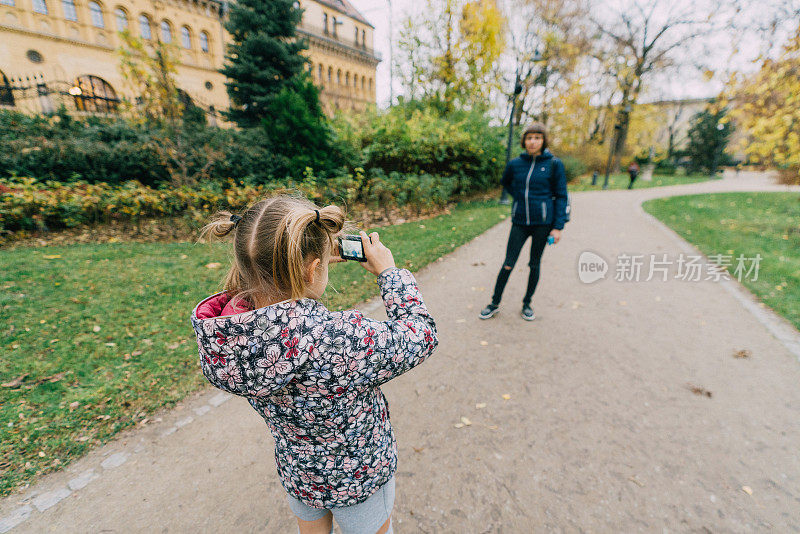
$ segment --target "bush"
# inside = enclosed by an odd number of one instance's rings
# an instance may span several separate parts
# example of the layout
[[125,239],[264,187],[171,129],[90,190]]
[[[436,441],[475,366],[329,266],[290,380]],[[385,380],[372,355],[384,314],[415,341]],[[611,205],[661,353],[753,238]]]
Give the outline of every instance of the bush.
[[567,182],[571,182],[586,173],[588,169],[585,163],[578,158],[571,156],[565,156],[561,159],[564,165]]
[[504,129],[493,127],[482,113],[461,111],[445,114],[432,103],[414,101],[395,106],[384,112],[373,111],[355,116],[339,114],[334,122],[337,137],[350,145],[353,152],[361,155],[359,163],[365,170],[379,169],[388,174],[448,176],[456,178],[454,194],[462,194],[484,190],[498,184],[502,170]]
[[677,172],[677,165],[670,161],[666,160],[662,160],[656,164],[655,169],[655,174],[670,176],[674,176]]

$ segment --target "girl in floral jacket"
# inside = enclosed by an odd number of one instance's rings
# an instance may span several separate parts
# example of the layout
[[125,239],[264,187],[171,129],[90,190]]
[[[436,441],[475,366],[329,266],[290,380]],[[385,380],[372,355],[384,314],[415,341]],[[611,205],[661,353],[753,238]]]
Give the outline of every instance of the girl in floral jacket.
[[233,233],[234,258],[222,292],[207,298],[196,306],[190,318],[197,335],[202,373],[216,388],[244,397],[265,420],[275,440],[276,467],[302,534],[331,532],[334,517],[344,533],[392,532],[390,516],[394,497],[394,475],[397,464],[396,443],[390,422],[387,401],[378,386],[422,363],[437,346],[436,326],[425,306],[413,275],[408,270],[396,268],[391,251],[381,243],[378,234],[361,234],[367,270],[376,275],[389,321],[370,320],[356,310],[331,312],[319,302],[328,282],[328,264],[341,261],[335,239],[344,226],[344,213],[337,206],[316,207],[305,199],[281,196],[258,201],[240,216],[223,212],[204,229],[203,235],[224,236]]

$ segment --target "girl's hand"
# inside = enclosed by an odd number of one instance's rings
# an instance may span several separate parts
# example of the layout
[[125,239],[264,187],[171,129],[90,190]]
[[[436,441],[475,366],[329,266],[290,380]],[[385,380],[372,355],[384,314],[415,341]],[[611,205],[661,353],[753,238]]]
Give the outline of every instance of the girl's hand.
[[377,232],[373,232],[369,237],[364,231],[360,231],[361,238],[365,256],[367,261],[362,263],[365,269],[377,276],[386,269],[395,267],[395,264],[392,253],[386,246],[381,243]]
[[561,235],[561,230],[556,229],[552,229],[554,230],[551,230],[550,235],[554,237],[554,244],[556,244],[560,241]]

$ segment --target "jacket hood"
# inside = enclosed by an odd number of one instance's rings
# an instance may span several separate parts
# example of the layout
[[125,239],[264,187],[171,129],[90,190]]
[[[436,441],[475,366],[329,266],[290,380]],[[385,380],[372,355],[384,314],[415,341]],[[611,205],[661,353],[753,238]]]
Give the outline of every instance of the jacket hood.
[[[549,159],[553,157],[553,155],[547,147],[537,158],[544,159]],[[524,160],[528,161],[532,161],[532,156],[526,152],[522,152],[519,157]]]
[[200,302],[192,312],[191,322],[196,334],[203,373],[212,384],[234,394],[263,396],[272,395],[287,385],[295,377],[295,370],[303,364],[315,348],[305,329],[306,319],[323,313],[324,307],[313,299],[292,300],[232,315],[221,315],[232,298],[224,292],[209,297]]

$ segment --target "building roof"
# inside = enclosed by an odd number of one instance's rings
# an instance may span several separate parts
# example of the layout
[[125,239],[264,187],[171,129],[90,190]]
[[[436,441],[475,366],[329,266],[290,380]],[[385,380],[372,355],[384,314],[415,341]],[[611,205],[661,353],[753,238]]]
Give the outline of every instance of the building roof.
[[374,29],[374,27],[351,3],[347,0],[316,0],[318,3],[339,11],[344,14],[365,24]]

